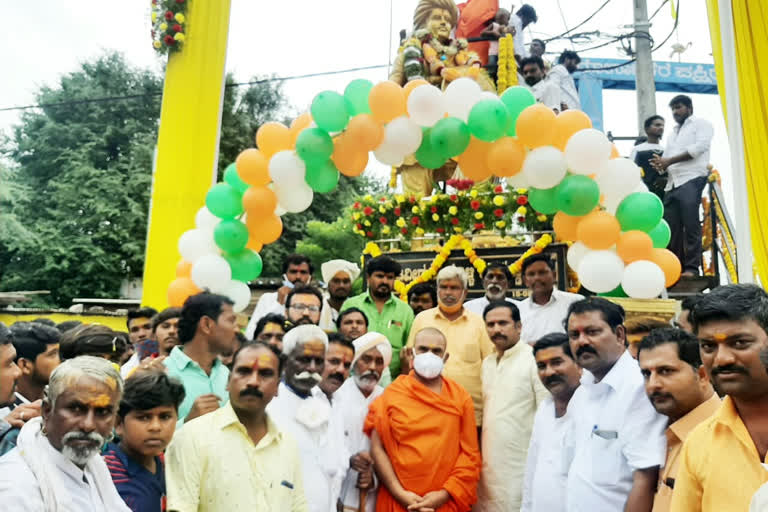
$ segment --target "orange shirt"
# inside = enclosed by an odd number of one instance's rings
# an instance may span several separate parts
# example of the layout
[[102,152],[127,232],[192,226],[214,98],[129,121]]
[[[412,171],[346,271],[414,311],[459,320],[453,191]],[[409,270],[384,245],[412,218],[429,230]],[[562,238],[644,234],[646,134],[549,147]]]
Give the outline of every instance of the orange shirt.
[[[404,488],[421,495],[444,488],[452,497],[438,512],[467,512],[477,499],[476,489],[480,474],[481,460],[471,397],[461,386],[449,379],[443,377],[441,394],[437,394],[421,384],[412,372],[408,375],[400,375],[371,405],[364,426],[365,433],[370,436],[374,429],[378,433],[399,481]],[[391,495],[383,485],[378,491],[376,512],[401,512],[405,510]]]

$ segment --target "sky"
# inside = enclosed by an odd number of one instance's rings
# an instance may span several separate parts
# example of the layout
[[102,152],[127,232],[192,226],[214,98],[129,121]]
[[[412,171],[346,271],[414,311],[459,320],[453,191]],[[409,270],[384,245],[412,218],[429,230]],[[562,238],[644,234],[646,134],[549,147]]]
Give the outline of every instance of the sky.
[[[281,0],[232,0],[229,41],[226,68],[241,82],[256,76],[291,76],[386,64],[395,58],[401,29],[411,29],[415,0]],[[0,1],[0,108],[33,104],[35,91],[42,85],[54,86],[60,76],[76,69],[80,62],[91,59],[109,50],[120,50],[133,65],[161,70],[161,62],[152,48],[150,39],[149,0],[114,2],[91,0],[29,0],[22,2]],[[672,43],[691,44],[683,55],[683,62],[713,63],[704,0],[680,0],[678,31],[664,47],[654,54],[654,59],[668,61]],[[604,0],[528,0],[538,11],[539,22],[526,29],[526,39],[552,37],[581,22],[602,4]],[[315,94],[327,89],[342,92],[347,83],[358,77],[376,82],[387,78],[386,68],[283,82],[284,92],[294,114],[307,110]],[[693,95],[695,113],[713,123],[715,130],[711,160],[723,176],[726,203],[732,209],[730,186],[730,157],[719,97],[712,95]],[[604,91],[604,128],[616,135],[636,135],[637,114],[634,91]],[[610,0],[603,10],[574,32],[600,31],[604,35],[630,32],[625,26],[631,24],[633,0]],[[668,4],[661,8],[649,31],[658,44],[670,33],[673,23]],[[0,133],[8,134],[19,118],[19,111],[0,111]],[[618,43],[583,54],[590,57],[623,58]],[[657,93],[657,112],[671,120],[668,105],[673,93]],[[552,58],[571,44],[566,40],[557,40],[547,46]],[[371,165],[368,171],[384,177],[389,173],[385,166]],[[648,0],[650,15],[664,0]],[[631,143],[618,143],[623,154],[629,154]],[[510,2],[501,1],[500,6],[510,8]],[[589,46],[604,41],[595,39]],[[523,3],[517,0],[515,10]]]

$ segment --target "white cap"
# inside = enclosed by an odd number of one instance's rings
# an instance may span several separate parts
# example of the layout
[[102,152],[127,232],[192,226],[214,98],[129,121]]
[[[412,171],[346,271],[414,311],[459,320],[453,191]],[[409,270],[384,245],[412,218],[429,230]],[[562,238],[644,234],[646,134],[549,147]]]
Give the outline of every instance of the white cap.
[[378,349],[381,353],[384,359],[385,366],[389,366],[392,358],[392,348],[387,338],[382,334],[375,332],[369,332],[354,340],[353,344],[355,348],[355,352],[352,364],[353,368],[360,355],[361,356],[366,352],[374,348]]
[[321,272],[323,281],[327,283],[339,272],[344,272],[348,274],[351,281],[355,281],[360,274],[360,268],[354,263],[340,259],[332,260],[326,262],[321,265]]

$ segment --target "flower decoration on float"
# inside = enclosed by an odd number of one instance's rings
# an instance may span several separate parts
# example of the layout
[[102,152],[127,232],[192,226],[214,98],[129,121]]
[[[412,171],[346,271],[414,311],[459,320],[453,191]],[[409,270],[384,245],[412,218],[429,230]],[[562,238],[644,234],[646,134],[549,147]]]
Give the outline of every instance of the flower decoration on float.
[[165,55],[176,51],[180,51],[185,41],[185,28],[187,8],[187,0],[152,0],[150,17],[152,25],[151,34],[153,47],[158,54]]

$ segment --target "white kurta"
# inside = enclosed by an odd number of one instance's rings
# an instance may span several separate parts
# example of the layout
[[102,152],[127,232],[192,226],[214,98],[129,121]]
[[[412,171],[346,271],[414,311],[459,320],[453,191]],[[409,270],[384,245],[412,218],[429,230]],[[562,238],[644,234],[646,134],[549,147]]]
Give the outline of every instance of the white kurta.
[[583,295],[561,291],[554,287],[548,303],[543,305],[535,304],[530,296],[518,304],[522,323],[521,340],[532,345],[547,333],[566,333],[563,322],[572,303],[584,299]]
[[531,346],[519,341],[515,346],[507,350],[499,362],[495,353],[485,358],[482,367],[483,415],[482,448],[483,463],[478,491],[478,502],[473,510],[485,512],[506,512],[519,509],[521,505],[523,482],[527,453],[537,406],[551,395],[539,380],[537,369]]
[[303,472],[304,486],[309,512],[336,512],[336,504],[344,477],[348,468],[349,455],[345,449],[343,435],[343,425],[338,414],[333,414],[319,387],[312,388],[312,396],[305,399],[298,396],[285,383],[280,383],[278,394],[267,406],[267,412],[280,429],[291,434],[298,444]]
[[567,413],[558,419],[555,415],[555,406],[552,398],[547,398],[540,406],[535,417],[530,445],[528,450],[524,481],[522,507],[519,512],[566,512],[565,490],[567,483],[567,473],[564,462],[564,439],[570,424],[570,417]]
[[[383,391],[382,386],[377,386],[367,398],[362,394],[353,378],[348,378],[334,395],[334,401],[337,405],[337,410],[343,420],[344,430],[344,439],[347,452],[351,455],[364,451],[370,452],[370,438],[363,431],[363,427],[370,405]],[[352,488],[347,494],[344,505],[356,511],[359,503],[359,494],[357,488]],[[376,491],[372,490],[367,493],[366,506],[366,511],[371,512],[375,511]]]
[[[490,302],[485,295],[479,298],[470,300],[464,303],[464,308],[482,317],[485,308]],[[509,298],[505,298],[506,301],[516,305],[517,307],[518,302],[514,300]]]

